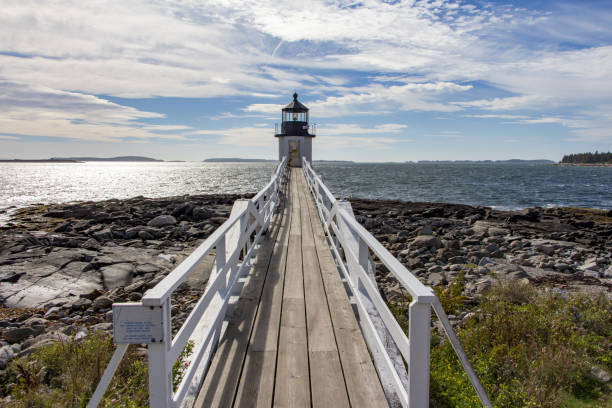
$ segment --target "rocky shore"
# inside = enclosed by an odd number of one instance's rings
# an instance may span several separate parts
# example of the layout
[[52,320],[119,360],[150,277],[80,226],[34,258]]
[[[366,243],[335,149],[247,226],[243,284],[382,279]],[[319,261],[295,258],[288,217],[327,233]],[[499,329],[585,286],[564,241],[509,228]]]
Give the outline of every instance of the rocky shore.
[[[150,199],[138,197],[132,199],[28,207],[16,212],[12,221],[0,229],[0,370],[15,356],[27,354],[38,347],[60,339],[86,336],[92,330],[112,331],[111,303],[121,301],[138,301],[146,290],[154,286],[228,217],[232,205],[239,195],[204,195]],[[475,298],[501,279],[521,279],[533,285],[553,287],[560,291],[579,291],[612,295],[612,211],[565,208],[546,209],[534,208],[518,212],[497,211],[490,208],[448,204],[352,200],[356,218],[423,282],[431,286],[446,285],[462,273],[466,298]],[[173,322],[177,329],[195,304],[207,280],[210,264],[209,258],[176,293],[173,303]],[[388,300],[405,297],[406,293],[380,264],[377,269],[377,280],[382,293]]]
[[[612,299],[612,211],[577,208],[531,208],[518,212],[493,210],[489,208],[464,205],[371,200],[352,200],[351,203],[357,219],[395,256],[424,283],[431,286],[446,285],[462,273],[464,283],[464,295],[469,299],[477,296],[500,280],[521,279],[526,283],[553,288],[558,291],[569,292],[603,293]],[[377,279],[380,290],[389,299],[405,297],[406,293],[380,263],[377,267]]]
[[[228,218],[234,200],[246,197],[242,195],[203,195],[152,199],[138,197],[127,200],[113,200],[57,205],[35,206],[16,211],[12,221],[0,229],[0,370],[15,356],[24,355],[43,345],[72,336],[82,337],[92,330],[112,331],[112,302],[138,301],[146,290],[156,285],[188,254]],[[173,324],[178,327],[195,304],[207,280],[211,260],[205,260],[173,297]]]

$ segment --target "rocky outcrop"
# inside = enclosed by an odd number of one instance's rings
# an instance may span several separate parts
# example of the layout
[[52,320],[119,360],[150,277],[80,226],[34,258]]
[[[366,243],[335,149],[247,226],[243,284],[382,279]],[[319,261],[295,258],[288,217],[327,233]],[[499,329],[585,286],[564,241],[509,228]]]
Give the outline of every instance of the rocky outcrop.
[[[431,286],[444,285],[454,280],[460,272],[464,278],[464,295],[469,299],[478,296],[497,281],[509,279],[523,279],[535,285],[553,286],[566,291],[583,291],[591,293],[605,293],[612,298],[612,218],[607,211],[567,208],[530,208],[518,212],[494,210],[490,208],[440,203],[417,203],[376,200],[352,200],[351,204],[357,219],[395,256],[424,283]],[[405,296],[397,281],[383,265],[378,264],[376,278],[383,295],[389,299]]]

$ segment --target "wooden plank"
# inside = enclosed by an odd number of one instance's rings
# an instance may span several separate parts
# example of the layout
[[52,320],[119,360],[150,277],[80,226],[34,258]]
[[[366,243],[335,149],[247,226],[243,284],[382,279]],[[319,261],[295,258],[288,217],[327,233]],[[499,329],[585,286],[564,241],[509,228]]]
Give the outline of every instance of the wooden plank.
[[273,249],[278,235],[282,228],[284,217],[281,212],[273,221],[259,249],[255,265],[244,285],[243,294],[232,311],[226,331],[219,343],[218,347],[199,394],[193,407],[231,407],[233,402],[243,365],[246,352],[265,278],[271,262]]
[[234,404],[235,407],[268,407],[272,406],[274,388],[278,341],[283,290],[287,257],[287,251],[291,216],[290,211],[291,199],[290,193],[286,200],[287,204],[287,212],[282,223],[282,228],[278,236],[259,306],[256,319],[249,343],[247,352]]
[[377,373],[371,359],[364,339],[354,315],[326,240],[312,199],[310,198],[302,205],[307,205],[312,222],[314,240],[334,330],[351,406],[356,407],[388,407]]
[[274,407],[309,407],[311,403],[307,345],[302,266],[301,239],[301,224],[299,196],[296,183],[299,169],[291,169],[291,227],[289,239],[283,301],[282,305],[277,366],[275,382]]
[[303,174],[299,176],[298,183],[301,203],[302,235],[302,248],[306,313],[308,340],[309,361],[311,384],[312,403],[313,407],[349,407],[349,402],[343,374],[325,293],[314,240],[312,221],[308,208],[308,201],[310,197]]

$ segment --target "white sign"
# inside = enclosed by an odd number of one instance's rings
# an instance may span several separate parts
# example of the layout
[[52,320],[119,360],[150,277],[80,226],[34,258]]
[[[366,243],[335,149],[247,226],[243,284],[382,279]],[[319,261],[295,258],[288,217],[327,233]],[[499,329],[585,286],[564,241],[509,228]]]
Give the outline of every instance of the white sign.
[[140,303],[120,303],[112,305],[113,315],[114,343],[131,343],[133,344],[163,342],[163,310],[161,306],[145,306]]

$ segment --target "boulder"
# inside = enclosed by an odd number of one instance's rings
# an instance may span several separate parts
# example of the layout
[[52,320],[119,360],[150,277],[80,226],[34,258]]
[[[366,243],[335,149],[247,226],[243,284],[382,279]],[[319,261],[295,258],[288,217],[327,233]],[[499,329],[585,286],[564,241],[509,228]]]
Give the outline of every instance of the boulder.
[[177,223],[177,222],[176,218],[171,215],[160,215],[156,217],[149,221],[147,225],[153,227],[161,227],[169,225],[173,225]]
[[604,370],[599,367],[595,366],[593,366],[590,372],[590,376],[595,380],[601,383],[606,383],[610,382],[611,378],[610,374]]
[[414,239],[410,245],[411,248],[416,248],[423,247],[437,249],[442,247],[442,242],[438,237],[430,235],[419,235]]
[[444,276],[440,273],[430,273],[427,279],[427,283],[432,286],[437,286],[443,283],[445,279],[444,280]]
[[0,369],[4,369],[8,363],[9,362],[14,358],[15,354],[14,350],[13,349],[10,345],[7,345],[0,348]]
[[71,304],[71,309],[74,310],[84,310],[88,308],[92,303],[92,301],[86,298],[80,298]]
[[94,300],[92,305],[93,309],[97,311],[97,310],[109,308],[112,306],[113,302],[109,297],[103,296],[99,296]]
[[107,289],[113,289],[120,286],[124,286],[129,284],[131,280],[132,276],[134,272],[134,266],[129,263],[119,263],[108,266],[101,268],[102,275],[104,284]]
[[44,326],[40,326],[36,325],[38,326],[9,328],[2,333],[6,341],[10,343],[18,343],[24,340],[30,336],[35,336],[42,333],[44,330]]

